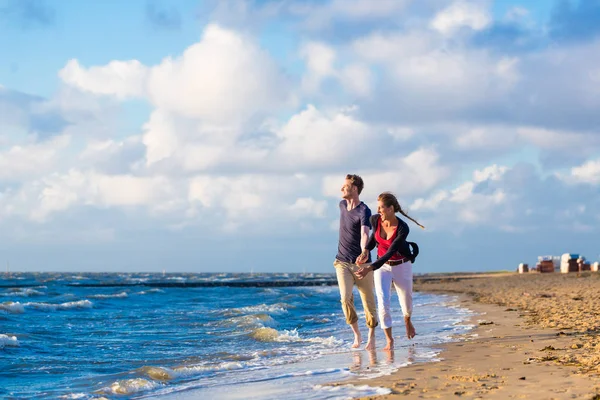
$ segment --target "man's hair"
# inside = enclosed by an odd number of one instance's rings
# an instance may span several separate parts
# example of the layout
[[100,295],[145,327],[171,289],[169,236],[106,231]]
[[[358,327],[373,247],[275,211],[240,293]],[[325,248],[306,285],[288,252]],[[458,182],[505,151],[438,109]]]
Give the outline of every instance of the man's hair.
[[359,196],[362,191],[364,187],[364,183],[362,178],[358,175],[352,174],[347,174],[346,179],[351,181],[352,185],[356,186]]

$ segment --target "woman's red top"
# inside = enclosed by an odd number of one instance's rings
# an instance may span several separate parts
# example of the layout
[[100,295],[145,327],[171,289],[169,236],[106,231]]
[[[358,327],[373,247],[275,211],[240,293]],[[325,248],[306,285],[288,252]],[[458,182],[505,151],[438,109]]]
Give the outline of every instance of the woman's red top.
[[[396,237],[398,230],[397,226],[392,236],[386,239],[383,239],[380,234],[380,231],[382,228],[381,218],[378,218],[378,225],[375,234],[375,238],[378,244],[378,248],[377,251],[378,257],[382,257],[388,250],[392,243]],[[398,252],[391,256],[390,261],[395,261],[403,259],[403,258]]]

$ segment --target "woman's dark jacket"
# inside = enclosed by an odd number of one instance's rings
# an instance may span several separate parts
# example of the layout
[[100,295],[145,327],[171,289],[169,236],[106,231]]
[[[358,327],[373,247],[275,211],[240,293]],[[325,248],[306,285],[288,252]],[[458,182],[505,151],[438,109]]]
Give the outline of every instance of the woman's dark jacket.
[[[402,256],[408,259],[413,263],[419,252],[417,244],[413,242],[408,242],[406,239],[409,233],[409,229],[408,224],[401,219],[397,217],[398,223],[396,235],[387,252],[371,264],[374,271],[379,268],[384,264],[397,252]],[[370,251],[374,249],[377,244],[375,237],[379,222],[380,216],[378,213],[371,216],[370,221],[372,229],[372,232],[365,248]],[[411,252],[411,246],[413,250]]]

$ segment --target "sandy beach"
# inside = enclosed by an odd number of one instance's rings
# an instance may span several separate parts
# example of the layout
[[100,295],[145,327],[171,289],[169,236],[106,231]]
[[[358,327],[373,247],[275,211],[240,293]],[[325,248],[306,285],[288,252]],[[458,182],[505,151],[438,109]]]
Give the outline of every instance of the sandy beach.
[[[477,312],[469,323],[476,326],[460,341],[447,344],[441,347],[440,361],[426,364],[413,364],[390,375],[366,381],[360,380],[350,383],[391,388],[392,393],[377,399],[414,398],[522,399],[600,399],[600,306],[600,274],[587,272],[581,274],[539,273],[521,274],[508,273],[461,275],[436,275],[415,277],[415,291],[459,294],[457,304]],[[405,340],[399,332],[394,332],[398,342]]]

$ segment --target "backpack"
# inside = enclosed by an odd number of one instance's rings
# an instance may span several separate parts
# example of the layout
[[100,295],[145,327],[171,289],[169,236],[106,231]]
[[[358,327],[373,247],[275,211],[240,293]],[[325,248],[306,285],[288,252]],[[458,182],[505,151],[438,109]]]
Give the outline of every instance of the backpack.
[[[404,257],[408,258],[411,262],[413,265],[415,262],[415,260],[419,253],[419,248],[417,244],[418,243],[407,241],[407,248],[406,250],[405,248],[405,252],[409,254],[405,254],[402,252],[399,253]],[[409,251],[407,252],[406,251],[407,249]]]

